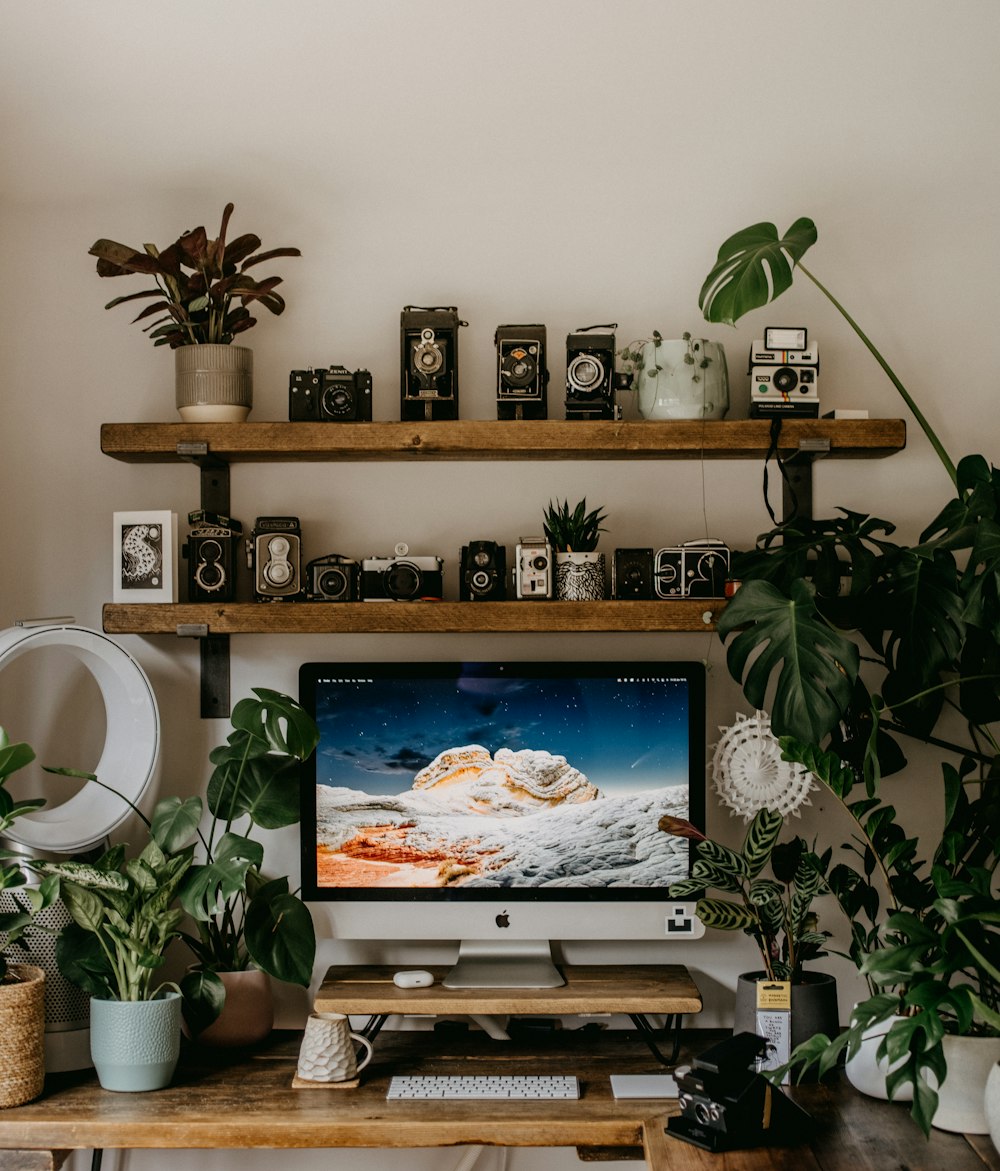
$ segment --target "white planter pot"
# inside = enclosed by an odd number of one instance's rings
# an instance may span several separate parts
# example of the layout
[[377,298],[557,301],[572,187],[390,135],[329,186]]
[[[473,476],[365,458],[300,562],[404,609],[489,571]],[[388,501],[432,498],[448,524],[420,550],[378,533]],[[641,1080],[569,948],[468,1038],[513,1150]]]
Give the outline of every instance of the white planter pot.
[[[893,1023],[903,1018],[895,1016],[873,1025],[864,1031],[859,1052],[845,1063],[845,1075],[853,1086],[861,1093],[887,1101],[886,1075],[904,1062],[897,1062],[891,1065],[886,1059],[878,1060],[876,1055],[879,1045]],[[912,1100],[912,1086],[904,1085],[897,1091],[894,1101],[903,1102]]]
[[[1000,1037],[947,1036],[942,1041],[947,1069],[944,1083],[938,1089],[939,1103],[932,1125],[937,1129],[968,1134],[987,1134],[989,1129],[985,1108],[986,1085],[991,1071],[1000,1059]],[[929,1077],[930,1085],[935,1085],[933,1077]]]
[[556,600],[588,601],[605,599],[606,593],[606,579],[605,556],[602,552],[556,552],[555,557],[556,566],[555,594]]
[[199,344],[174,349],[176,406],[183,422],[240,422],[246,419],[252,407],[253,379],[253,353],[249,348],[237,345]]
[[641,349],[645,367],[635,376],[639,412],[644,419],[722,419],[727,412],[729,405],[728,375],[724,349],[721,344],[701,339],[661,340],[659,346],[650,341]]
[[984,1100],[985,1115],[991,1140],[996,1150],[1000,1153],[1000,1063],[994,1063],[987,1078]]

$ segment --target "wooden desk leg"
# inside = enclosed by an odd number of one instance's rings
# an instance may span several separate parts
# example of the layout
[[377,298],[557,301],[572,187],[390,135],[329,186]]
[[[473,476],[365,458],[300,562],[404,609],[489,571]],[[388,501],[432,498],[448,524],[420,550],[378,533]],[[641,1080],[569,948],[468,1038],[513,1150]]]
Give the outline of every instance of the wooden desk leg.
[[58,1171],[72,1152],[68,1150],[53,1150],[23,1149],[21,1150],[0,1150],[0,1171]]

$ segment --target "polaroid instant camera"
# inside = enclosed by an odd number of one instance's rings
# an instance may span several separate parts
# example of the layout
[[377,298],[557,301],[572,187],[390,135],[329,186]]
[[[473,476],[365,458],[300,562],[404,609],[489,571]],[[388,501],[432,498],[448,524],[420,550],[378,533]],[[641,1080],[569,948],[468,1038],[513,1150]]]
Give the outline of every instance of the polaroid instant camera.
[[765,329],[764,339],[753,341],[750,356],[749,371],[751,384],[750,418],[796,417],[818,418],[819,412],[818,373],[820,368],[816,343],[809,347],[806,327],[770,327]]

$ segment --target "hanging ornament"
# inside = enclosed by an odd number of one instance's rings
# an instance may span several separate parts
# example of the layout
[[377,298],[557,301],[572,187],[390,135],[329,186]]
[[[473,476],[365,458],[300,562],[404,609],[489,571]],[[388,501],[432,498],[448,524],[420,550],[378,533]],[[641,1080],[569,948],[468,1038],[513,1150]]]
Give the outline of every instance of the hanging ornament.
[[752,718],[738,713],[735,724],[727,728],[720,727],[721,737],[716,745],[711,765],[714,788],[721,802],[748,822],[761,808],[768,808],[787,815],[791,813],[797,816],[802,805],[811,803],[808,794],[816,785],[811,773],[804,765],[782,760],[780,745],[772,731],[768,714],[758,710]]

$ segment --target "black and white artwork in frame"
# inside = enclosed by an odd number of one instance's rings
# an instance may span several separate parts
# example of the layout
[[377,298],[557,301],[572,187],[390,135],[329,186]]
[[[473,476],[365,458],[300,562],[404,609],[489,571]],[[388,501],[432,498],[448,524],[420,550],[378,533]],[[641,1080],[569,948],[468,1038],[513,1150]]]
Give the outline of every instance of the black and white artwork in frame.
[[117,603],[129,602],[172,603],[177,602],[177,522],[175,512],[158,511],[114,512],[114,570],[113,601]]

